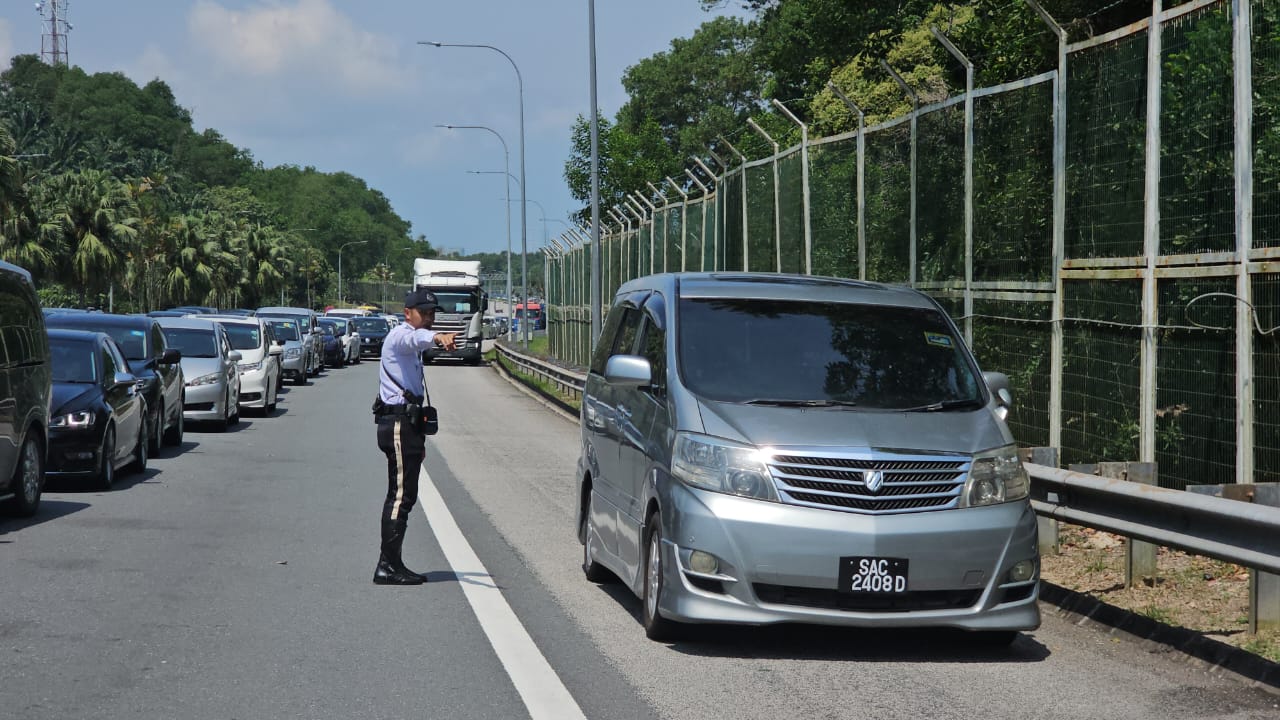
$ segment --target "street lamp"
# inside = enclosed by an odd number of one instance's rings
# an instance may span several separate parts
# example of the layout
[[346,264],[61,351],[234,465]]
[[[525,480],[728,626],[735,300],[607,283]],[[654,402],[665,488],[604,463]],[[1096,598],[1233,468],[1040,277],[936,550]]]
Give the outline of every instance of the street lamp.
[[386,298],[388,276],[394,281],[394,273],[390,270],[389,259],[391,254],[402,252],[408,250],[416,249],[416,246],[410,245],[387,251],[384,258],[384,266],[382,302],[382,310],[386,313],[387,297]]
[[343,291],[342,268],[342,253],[346,246],[365,244],[369,241],[353,241],[344,244],[339,248],[338,257],[338,283],[339,287],[338,304],[339,307],[343,306]]
[[[444,43],[432,41],[419,41],[418,44],[439,47],[483,48],[498,52],[509,61],[516,73],[518,84],[520,147],[521,224],[522,295],[527,297],[527,216],[525,200],[526,185],[525,162],[525,137],[522,75],[517,65],[510,55],[495,46],[483,44],[466,44]],[[529,334],[528,323],[522,323],[523,346],[527,350],[529,342]]]
[[[507,236],[507,250],[506,259],[507,271],[506,298],[508,309],[512,308],[511,302],[512,292],[511,236],[510,209],[510,182],[505,182],[507,197],[506,211],[507,222],[506,226]],[[436,125],[436,127],[448,129],[466,129],[485,130],[498,138],[504,149],[504,165],[507,169],[502,174],[512,177],[509,171],[509,153],[507,145],[504,139],[498,132],[487,126],[475,125]],[[508,330],[508,340],[512,339],[510,330]]]

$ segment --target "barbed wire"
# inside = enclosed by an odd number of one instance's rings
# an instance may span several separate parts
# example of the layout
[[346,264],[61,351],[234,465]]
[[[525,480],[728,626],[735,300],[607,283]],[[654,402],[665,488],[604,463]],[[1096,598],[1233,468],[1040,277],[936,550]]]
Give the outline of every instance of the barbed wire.
[[[1064,316],[1061,321],[1140,330],[1149,327],[1158,330],[1177,330],[1233,332],[1237,329],[1233,326],[1216,326],[1200,323],[1188,315],[1190,325],[1170,324],[1158,324],[1149,326],[1142,323],[1131,323],[1073,316]],[[1280,325],[1264,330],[1259,320],[1257,309],[1253,304],[1233,293],[1209,292],[1191,298],[1183,307],[1184,311],[1189,309],[1196,303],[1208,297],[1224,297],[1233,299],[1244,304],[1249,308],[1254,327],[1257,333],[1263,337],[1280,331]],[[1050,324],[1056,321],[1052,319],[1022,318],[979,313],[955,316],[954,320],[975,319],[989,319],[1030,324]]]

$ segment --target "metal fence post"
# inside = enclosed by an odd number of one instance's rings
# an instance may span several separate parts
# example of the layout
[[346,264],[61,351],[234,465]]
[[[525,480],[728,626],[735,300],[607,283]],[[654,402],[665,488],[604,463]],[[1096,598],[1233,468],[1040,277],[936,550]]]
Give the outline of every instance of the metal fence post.
[[973,186],[974,136],[974,65],[935,25],[930,28],[932,33],[947,50],[964,65],[966,73],[966,85],[964,107],[964,230],[965,244],[964,313],[965,319],[964,328],[966,344],[973,346],[973,252],[973,217],[974,209]]
[[910,118],[910,209],[909,286],[914,287],[917,281],[917,208],[918,204],[917,191],[917,161],[919,96],[885,60],[881,59],[880,65],[909,97],[912,103],[912,110]]
[[865,115],[858,105],[851,100],[833,83],[828,80],[827,87],[857,115],[856,173],[855,190],[856,194],[858,271],[860,280],[866,280],[866,252],[865,219],[864,177],[865,165]]
[[[668,252],[670,231],[669,228],[670,214],[670,208],[664,193],[651,182],[646,181],[646,184],[649,188],[660,200],[663,204],[661,213],[663,222],[662,245],[663,255],[662,272],[669,272]],[[656,228],[656,220],[658,213],[656,204],[652,204],[654,221]]]
[[1161,140],[1161,20],[1162,0],[1152,0],[1152,17],[1148,30],[1145,165],[1144,244],[1145,261],[1142,278],[1142,335],[1140,361],[1139,459],[1144,462],[1155,462],[1155,421],[1157,358],[1158,349],[1156,327],[1159,319],[1158,306],[1158,283],[1156,273],[1159,251]]
[[[742,220],[743,270],[749,271],[749,232],[746,172],[747,158],[722,136],[717,138],[740,159],[741,165],[740,169],[742,190],[742,200],[741,204]],[[726,169],[726,179],[728,173]]]
[[1066,172],[1067,37],[1064,29],[1033,0],[1024,0],[1051,30],[1058,39],[1058,64],[1054,80],[1053,121],[1054,132],[1053,163],[1054,184],[1052,258],[1051,271],[1054,288],[1051,333],[1049,419],[1049,446],[1062,448],[1064,345],[1064,302],[1065,288],[1061,273],[1065,258]]
[[702,213],[699,254],[699,268],[702,272],[706,270],[706,246],[707,224],[707,207],[709,192],[707,186],[698,179],[687,167],[684,171],[686,175],[702,192],[701,202],[700,202]]
[[[719,270],[719,254],[721,226],[719,214],[712,212],[713,218],[712,239],[713,247],[711,268],[705,268],[705,234],[704,237],[704,263],[703,270]],[[727,215],[727,207],[723,201],[725,194],[721,187],[721,177],[712,172],[708,166],[700,159],[694,158],[695,163],[710,177],[715,187],[716,204],[722,207]],[[726,168],[721,161],[721,167]],[[705,215],[704,217],[704,232],[705,230]]]
[[668,176],[664,178],[666,182],[670,184],[682,198],[681,209],[680,252],[681,252],[680,263],[680,272],[686,271],[687,244],[688,234],[688,220],[687,215],[688,195],[683,188]]
[[[773,98],[772,103],[791,120],[801,128],[802,192],[805,255],[804,262],[804,273],[812,276],[812,241],[810,195],[810,176],[808,146],[808,126],[804,123],[779,100]],[[778,218],[779,224],[782,219]]]
[[[1253,320],[1251,282],[1249,263],[1253,237],[1253,150],[1252,119],[1253,111],[1251,21],[1251,4],[1249,0],[1233,0],[1231,6],[1233,30],[1234,117],[1235,121],[1234,158],[1235,220],[1237,262],[1236,283],[1236,344],[1235,348],[1236,400],[1236,483],[1252,483],[1254,476],[1254,413]],[[1273,618],[1273,622],[1280,623],[1280,618]]]
[[781,233],[780,200],[780,180],[779,167],[780,145],[761,127],[753,119],[748,118],[746,123],[774,147],[771,161],[773,180],[774,210],[775,260],[775,271],[781,273]]

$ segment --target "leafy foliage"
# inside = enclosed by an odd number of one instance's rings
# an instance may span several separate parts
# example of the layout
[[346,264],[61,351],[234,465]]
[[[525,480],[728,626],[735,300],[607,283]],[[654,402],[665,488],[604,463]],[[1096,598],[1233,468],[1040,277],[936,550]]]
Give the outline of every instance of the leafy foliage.
[[[318,302],[338,294],[333,271],[341,248],[354,277],[412,239],[409,223],[395,213],[385,196],[348,173],[322,173],[312,168],[263,168],[246,149],[237,148],[215,129],[194,130],[190,113],[179,105],[168,85],[158,78],[140,87],[121,73],[87,73],[78,67],[47,66],[34,55],[20,55],[0,75],[0,257],[32,270],[51,302],[103,306],[110,294],[119,308],[128,311],[184,304],[228,306],[262,304],[284,292],[294,304]],[[416,248],[421,257],[435,253],[420,236]]]

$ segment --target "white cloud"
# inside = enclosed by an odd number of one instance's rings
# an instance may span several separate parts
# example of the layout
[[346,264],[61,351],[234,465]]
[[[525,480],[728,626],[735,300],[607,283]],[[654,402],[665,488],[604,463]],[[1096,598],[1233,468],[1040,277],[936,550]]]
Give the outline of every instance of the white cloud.
[[306,78],[348,97],[379,95],[406,87],[412,81],[411,70],[392,41],[357,28],[356,23],[333,7],[328,0],[308,0],[260,5],[244,10],[231,10],[212,0],[199,0],[188,17],[188,30],[195,45],[212,57],[217,67],[227,74],[268,83]]

